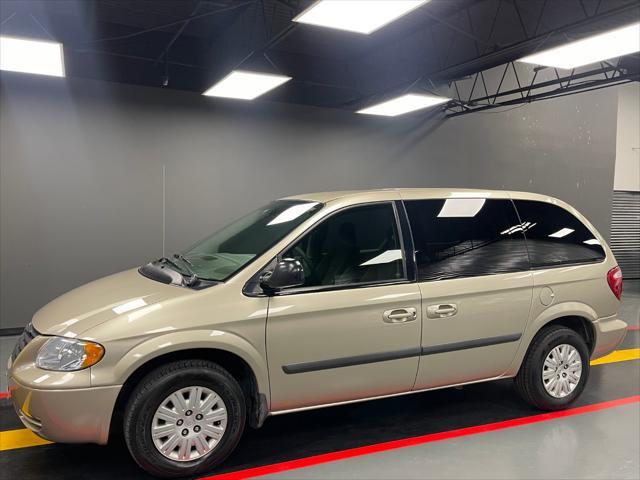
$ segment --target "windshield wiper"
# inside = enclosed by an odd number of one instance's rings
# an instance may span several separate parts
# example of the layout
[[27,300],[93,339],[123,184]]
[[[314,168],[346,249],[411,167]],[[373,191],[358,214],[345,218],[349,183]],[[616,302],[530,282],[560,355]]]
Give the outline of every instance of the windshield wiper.
[[192,286],[199,278],[191,268],[190,266],[194,265],[179,254],[174,254],[173,257],[177,259],[181,260],[187,265],[186,268],[190,276],[186,277],[180,270],[183,268],[171,259],[167,257],[162,257],[160,260],[170,265],[181,275],[187,286]]
[[173,257],[180,260],[188,265],[192,268],[189,268],[190,273],[194,274],[193,273],[192,267],[193,268],[195,268],[195,265],[183,255],[181,254],[173,254]]

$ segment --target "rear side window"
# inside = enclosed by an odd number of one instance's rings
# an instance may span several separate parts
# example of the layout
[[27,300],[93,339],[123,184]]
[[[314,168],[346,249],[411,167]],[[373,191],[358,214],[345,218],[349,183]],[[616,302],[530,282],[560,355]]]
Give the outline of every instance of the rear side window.
[[572,214],[563,208],[549,203],[524,200],[515,200],[514,203],[522,222],[522,226],[526,236],[532,267],[543,267],[579,263],[586,263],[600,261],[605,258],[604,250],[592,232]]
[[409,219],[415,246],[419,281],[428,281],[496,274],[528,270],[530,268],[525,242],[517,215],[510,200],[449,198],[449,199],[406,201],[405,206]]

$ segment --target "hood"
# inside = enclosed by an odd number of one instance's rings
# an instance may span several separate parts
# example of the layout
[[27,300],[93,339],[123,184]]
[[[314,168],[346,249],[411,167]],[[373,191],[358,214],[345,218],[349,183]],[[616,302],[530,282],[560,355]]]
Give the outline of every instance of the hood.
[[146,313],[161,302],[193,294],[190,289],[164,284],[147,278],[140,274],[137,269],[133,269],[102,278],[77,288],[57,298],[39,310],[33,317],[33,327],[42,334],[66,336],[72,338],[81,336],[87,330],[122,315],[133,315]]

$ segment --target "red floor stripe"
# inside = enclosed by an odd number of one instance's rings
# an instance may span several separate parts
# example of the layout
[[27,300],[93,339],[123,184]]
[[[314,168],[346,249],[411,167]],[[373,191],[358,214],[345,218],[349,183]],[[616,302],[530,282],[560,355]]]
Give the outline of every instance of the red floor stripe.
[[640,395],[633,396],[559,411],[540,414],[503,421],[414,437],[386,442],[334,452],[237,471],[204,477],[199,480],[236,480],[245,479],[292,470],[365,455],[455,438],[478,434],[531,424],[603,410],[633,403],[640,402]]
[[9,398],[10,396],[10,392],[0,392],[0,399]]
[[640,326],[629,326],[628,325],[627,330],[634,331],[640,330]]

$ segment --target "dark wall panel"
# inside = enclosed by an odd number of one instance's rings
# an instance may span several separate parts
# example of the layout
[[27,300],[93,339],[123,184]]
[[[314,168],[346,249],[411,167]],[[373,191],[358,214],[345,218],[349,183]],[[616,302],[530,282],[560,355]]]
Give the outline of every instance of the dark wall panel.
[[579,208],[608,236],[615,147],[616,91],[611,89],[534,104],[503,113],[475,114],[443,122],[426,122],[422,116],[391,119],[366,117],[342,111],[271,103],[219,101],[183,92],[68,79],[49,79],[5,73],[0,75],[0,329],[24,325],[39,307],[58,295],[85,282],[139,264],[162,254],[162,197],[163,165],[166,179],[166,253],[183,248],[237,216],[273,198],[302,192],[375,187],[444,186],[529,190],[557,196]]

